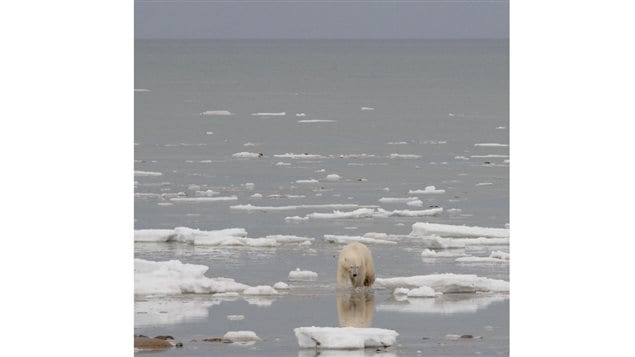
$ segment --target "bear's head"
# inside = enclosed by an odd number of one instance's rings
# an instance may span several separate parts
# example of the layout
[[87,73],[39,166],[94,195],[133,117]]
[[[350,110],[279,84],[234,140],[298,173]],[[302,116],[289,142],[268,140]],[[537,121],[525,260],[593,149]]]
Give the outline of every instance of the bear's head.
[[363,272],[359,271],[362,266],[362,258],[359,256],[345,256],[342,263],[344,268],[348,273],[352,281],[353,280],[358,280]]

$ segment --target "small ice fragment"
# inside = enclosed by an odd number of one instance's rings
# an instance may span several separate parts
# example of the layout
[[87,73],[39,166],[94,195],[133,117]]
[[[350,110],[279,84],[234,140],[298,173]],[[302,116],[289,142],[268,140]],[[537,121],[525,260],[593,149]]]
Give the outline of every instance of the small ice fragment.
[[256,341],[261,339],[256,335],[256,333],[252,331],[228,331],[223,337],[223,339],[228,340],[233,342],[237,342]]
[[319,276],[316,272],[310,271],[304,271],[299,269],[301,268],[298,268],[294,271],[290,271],[288,277],[289,280],[310,280],[315,279]]
[[326,176],[326,180],[329,181],[337,181],[341,179],[341,176],[337,174],[330,174]]
[[200,115],[207,116],[225,116],[232,115],[232,113],[226,110],[209,110],[201,113]]
[[437,295],[436,294],[435,290],[427,286],[420,286],[420,287],[410,290],[407,294],[408,297],[423,298],[431,297],[435,297]]
[[246,317],[243,315],[228,315],[227,318],[228,320],[233,321],[239,321],[244,319]]
[[289,289],[289,285],[283,282],[278,282],[274,284],[273,287],[278,290],[287,290]]

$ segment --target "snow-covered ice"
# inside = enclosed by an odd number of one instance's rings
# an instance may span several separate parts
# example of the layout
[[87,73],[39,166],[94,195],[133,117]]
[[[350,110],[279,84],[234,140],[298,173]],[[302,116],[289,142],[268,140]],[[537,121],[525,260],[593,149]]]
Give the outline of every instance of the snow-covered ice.
[[374,209],[370,208],[360,208],[353,211],[344,212],[337,210],[332,213],[311,213],[305,216],[311,219],[329,219],[352,218],[366,218],[373,217]]
[[228,116],[233,114],[229,111],[225,110],[208,110],[203,112],[202,111],[201,115],[206,116]]
[[279,293],[273,287],[265,285],[260,285],[258,286],[249,287],[243,291],[243,295],[278,295]]
[[261,153],[247,152],[240,152],[232,154],[232,157],[239,158],[257,158],[263,155],[259,154]]
[[499,251],[493,251],[490,253],[490,257],[498,259],[509,260],[510,258],[510,254],[505,252]]
[[442,274],[434,274],[405,277],[385,278],[377,278],[375,282],[375,286],[392,290],[399,287],[414,288],[423,286],[427,286],[437,291],[445,294],[452,293],[500,292],[509,292],[509,282],[502,280],[488,278],[470,274],[459,274],[446,273]]
[[409,190],[408,194],[438,194],[445,193],[445,189],[438,189],[434,186],[426,186],[423,190],[419,189],[415,190]]
[[162,173],[160,172],[145,171],[141,171],[135,170],[134,172],[134,176],[138,177],[147,176],[162,176]]
[[418,222],[414,224],[413,223],[411,235],[416,236],[428,236],[433,235],[459,237],[492,237],[509,238],[509,229],[501,228],[490,228],[474,226],[466,226],[441,224],[422,222]]
[[228,315],[227,318],[228,320],[233,321],[239,321],[244,320],[245,316],[243,315]]
[[489,182],[481,182],[479,183],[478,183],[474,186],[486,186],[493,185],[493,183]]
[[300,159],[322,159],[327,157],[317,154],[310,154],[306,153],[302,154],[287,153],[283,154],[275,154],[272,156],[279,158]]
[[292,164],[290,163],[282,162],[278,162],[274,165],[277,166],[289,166]]
[[275,289],[280,290],[289,290],[289,285],[283,282],[278,282],[273,285],[274,290]]
[[412,289],[413,290],[408,291],[407,296],[409,298],[431,298],[436,297],[437,294],[436,294],[435,290],[427,286],[420,286],[420,287]]
[[319,183],[319,181],[315,179],[300,179],[302,180],[297,180],[294,182],[301,184],[312,184]]
[[209,293],[219,293],[232,291],[236,292],[244,290],[250,286],[236,282],[234,279],[224,278],[209,278],[204,275],[207,271],[209,267],[203,265],[185,264],[177,260],[163,261],[151,261],[140,259],[134,259],[134,291],[137,295],[160,294]]
[[423,201],[422,201],[418,199],[416,200],[406,202],[406,205],[412,207],[423,207]]
[[288,277],[289,280],[311,280],[316,279],[318,276],[317,272],[300,270],[298,267],[297,269],[289,272]]
[[369,244],[389,244],[393,245],[398,243],[394,241],[385,240],[367,237],[358,236],[336,235],[324,235],[324,239],[329,242],[332,243],[345,244],[353,242],[357,242]]
[[374,328],[336,327],[300,327],[294,329],[300,348],[335,349],[360,349],[376,347],[387,347],[395,344],[398,333],[393,330]]
[[298,236],[290,235],[268,235],[264,238],[276,240],[275,241],[278,243],[303,243],[308,241],[309,242],[314,240],[314,238]]
[[234,342],[239,342],[256,341],[261,340],[254,331],[228,331],[223,337],[223,339],[228,340]]
[[424,249],[421,254],[421,256],[426,258],[449,257],[457,257],[464,256],[466,255],[464,251],[456,249],[452,250],[438,250]]
[[250,198],[262,198],[263,196],[263,195],[259,193],[255,193],[251,195],[250,194]]
[[335,120],[319,119],[310,119],[306,120],[299,120],[296,122],[301,123],[329,123],[336,122]]
[[337,181],[341,179],[341,176],[337,174],[330,174],[326,176],[326,180],[329,181]]

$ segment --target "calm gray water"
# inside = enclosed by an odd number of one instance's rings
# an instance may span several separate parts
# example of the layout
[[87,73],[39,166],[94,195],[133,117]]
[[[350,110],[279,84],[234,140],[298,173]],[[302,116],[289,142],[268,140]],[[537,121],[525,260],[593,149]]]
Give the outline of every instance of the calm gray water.
[[[135,333],[147,335],[171,334],[185,343],[185,348],[166,351],[161,355],[276,355],[313,356],[316,351],[300,351],[292,329],[301,326],[339,326],[334,280],[339,246],[322,241],[325,234],[362,235],[368,232],[410,234],[412,224],[418,221],[500,227],[509,222],[509,148],[505,146],[474,146],[479,143],[509,144],[508,42],[496,40],[462,41],[246,41],[136,40],[135,53],[135,170],[161,172],[161,176],[135,176],[135,229],[185,227],[207,230],[241,227],[255,238],[273,234],[290,234],[317,238],[311,247],[285,246],[274,248],[226,248],[193,246],[180,243],[135,243],[135,257],[150,260],[175,260],[210,266],[208,277],[226,276],[251,286],[286,281],[288,272],[298,267],[318,272],[319,280],[293,285],[289,293],[270,301],[222,301],[209,296],[162,297],[172,308],[154,315],[143,313],[148,297],[135,297]],[[398,356],[421,355],[509,354],[509,301],[507,296],[461,296],[407,304],[394,300],[388,290],[374,291],[372,326],[397,330],[399,343],[385,352]],[[456,264],[453,258],[421,259],[422,246],[405,239],[394,246],[372,245],[378,277],[408,276],[435,273],[467,273],[509,281],[508,264]],[[313,220],[289,223],[283,218],[333,209],[303,209],[263,212],[230,210],[230,205],[249,204],[264,206],[320,204],[349,203],[380,206],[386,210],[444,207],[440,216]],[[188,342],[194,339],[219,336],[230,330],[253,330],[264,340],[250,346]],[[403,203],[379,203],[380,197],[409,197],[408,191],[431,185],[447,191],[440,195],[420,195],[423,207],[410,207]],[[194,197],[196,189],[218,191],[220,196],[238,196],[236,201],[184,203],[169,201],[170,193]],[[487,256],[491,250],[508,251],[508,246],[468,248],[469,255]],[[306,160],[274,157],[283,153],[318,154],[325,158]],[[472,341],[446,341],[445,334],[470,334],[484,338]],[[231,156],[239,152],[263,153],[263,158],[240,159]],[[232,116],[207,116],[200,113],[212,110],[228,110]],[[391,158],[391,154],[415,154],[417,159]],[[229,314],[246,315],[243,321],[227,321]],[[338,182],[324,179],[328,173],[342,176]],[[251,113],[281,113],[285,116],[255,116]],[[303,123],[299,120],[328,120],[332,122]],[[307,179],[319,180],[314,184],[295,183]],[[258,192],[263,198],[249,197]]]

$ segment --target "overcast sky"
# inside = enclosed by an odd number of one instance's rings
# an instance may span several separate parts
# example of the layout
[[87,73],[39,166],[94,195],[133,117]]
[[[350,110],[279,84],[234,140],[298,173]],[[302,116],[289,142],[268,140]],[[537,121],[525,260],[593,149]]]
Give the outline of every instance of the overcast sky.
[[372,0],[211,0],[135,0],[135,38],[142,38],[356,38],[509,38],[509,2],[505,0]]

